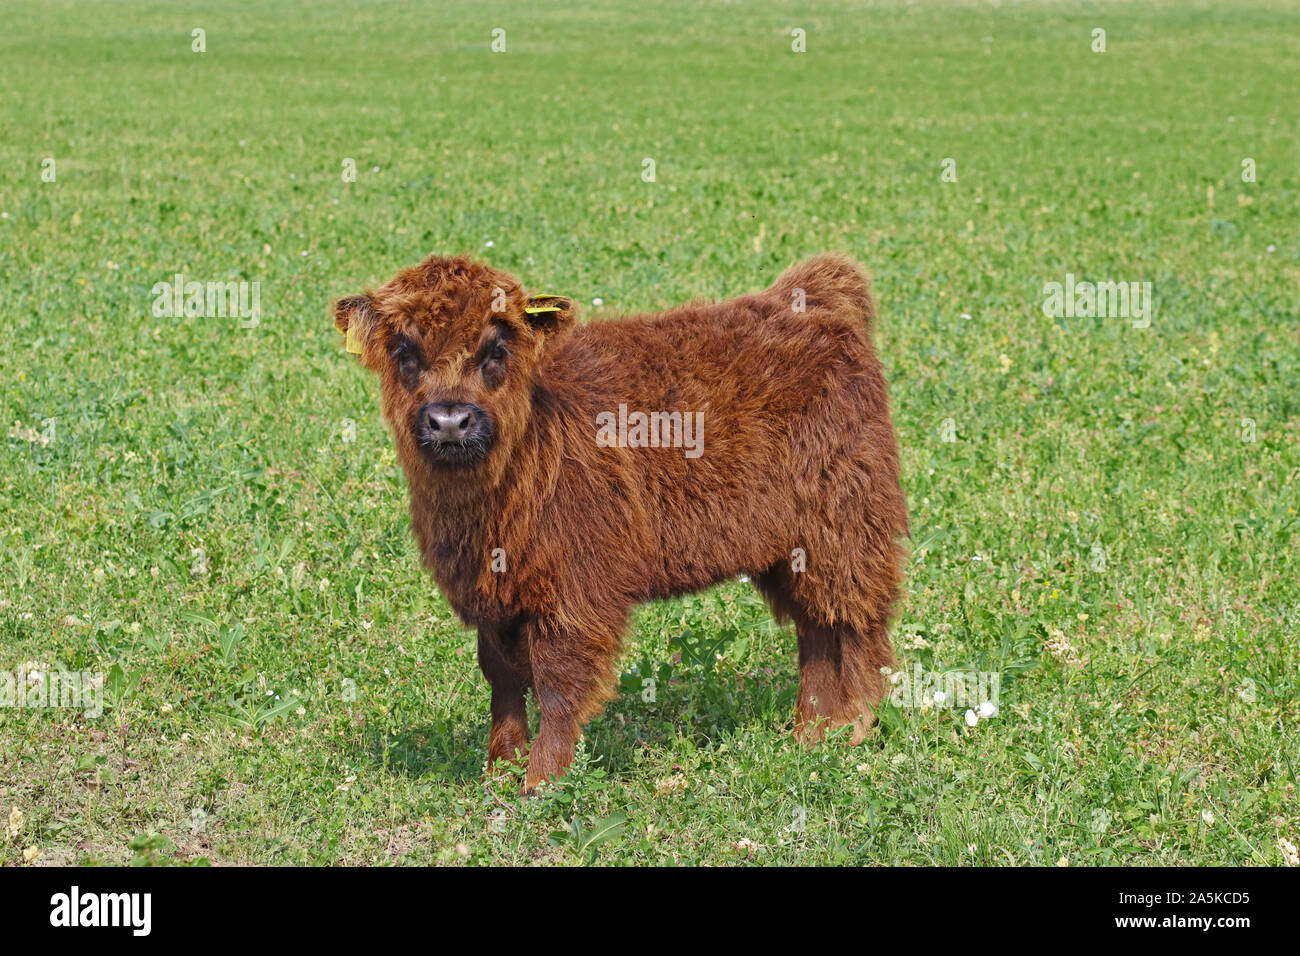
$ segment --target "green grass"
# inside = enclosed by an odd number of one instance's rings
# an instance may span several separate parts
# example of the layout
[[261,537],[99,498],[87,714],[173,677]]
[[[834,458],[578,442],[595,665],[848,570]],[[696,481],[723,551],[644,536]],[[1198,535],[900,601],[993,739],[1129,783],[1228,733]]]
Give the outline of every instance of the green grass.
[[[23,814],[14,836],[0,830],[0,864],[93,862],[334,863],[1282,864],[1281,839],[1300,844],[1300,547],[1300,226],[1299,11],[1289,3],[615,3],[439,6],[215,3],[192,15],[160,2],[5,4],[0,81],[0,416],[0,671],[30,661],[112,674],[104,716],[0,708],[0,816]],[[1001,713],[969,728],[958,709],[889,710],[873,743],[793,744],[794,644],[746,582],[642,609],[629,636],[624,694],[588,727],[574,774],[549,796],[523,802],[510,780],[484,783],[488,694],[467,632],[417,565],[400,474],[369,378],[343,350],[327,304],[433,252],[472,251],[536,288],[570,294],[603,315],[764,288],[792,260],[826,249],[850,253],[872,269],[883,310],[876,337],[890,377],[912,519],[913,555],[895,633],[904,663],[1001,671]],[[1119,319],[1053,319],[1042,314],[1043,284],[1070,273],[1093,280],[1152,281],[1158,303],[1150,329]],[[154,318],[150,288],[178,272],[198,281],[260,281],[263,319]],[[489,52],[492,27],[507,29],[508,53]],[[791,53],[791,27],[807,29],[808,53]],[[192,28],[207,29],[207,53],[190,52]],[[1107,52],[1090,51],[1092,28],[1107,29]],[[665,677],[647,702],[638,674]],[[956,159],[958,182],[941,182],[943,159]],[[341,181],[342,159],[357,160],[357,182]],[[1241,181],[1243,158],[1256,160],[1258,182]],[[41,182],[43,158],[55,157],[57,181]]]

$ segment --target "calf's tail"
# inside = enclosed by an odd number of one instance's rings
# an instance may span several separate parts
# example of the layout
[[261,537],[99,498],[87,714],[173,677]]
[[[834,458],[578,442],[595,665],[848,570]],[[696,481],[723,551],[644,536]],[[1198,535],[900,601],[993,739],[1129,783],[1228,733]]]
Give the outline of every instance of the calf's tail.
[[768,292],[781,297],[798,310],[801,304],[804,311],[825,310],[841,315],[852,315],[859,318],[868,333],[876,319],[876,305],[870,289],[870,278],[857,264],[845,256],[834,254],[822,254],[796,264],[784,271]]

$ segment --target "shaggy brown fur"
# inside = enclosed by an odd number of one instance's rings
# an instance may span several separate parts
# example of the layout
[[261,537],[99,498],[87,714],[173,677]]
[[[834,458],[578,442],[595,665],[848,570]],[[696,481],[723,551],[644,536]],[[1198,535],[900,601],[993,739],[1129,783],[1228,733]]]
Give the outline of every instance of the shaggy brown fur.
[[[380,375],[383,409],[409,482],[412,522],[425,562],[456,613],[478,632],[480,665],[491,687],[489,762],[527,755],[526,790],[567,769],[583,726],[614,692],[621,638],[631,607],[750,573],[779,618],[795,621],[799,647],[798,734],[816,741],[828,725],[854,725],[854,742],[862,740],[885,689],[881,668],[894,663],[887,627],[900,581],[907,518],[883,372],[868,336],[874,312],[867,277],[848,259],[826,255],[793,266],[768,290],[716,304],[692,304],[661,313],[576,325],[574,304],[560,297],[530,298],[512,276],[465,258],[431,257],[373,291],[338,301],[334,319],[366,366]],[[630,411],[703,413],[703,454],[689,458],[682,447],[603,447],[597,440],[599,414],[617,414],[621,403]],[[530,745],[525,694],[531,688],[540,714],[539,732]]]

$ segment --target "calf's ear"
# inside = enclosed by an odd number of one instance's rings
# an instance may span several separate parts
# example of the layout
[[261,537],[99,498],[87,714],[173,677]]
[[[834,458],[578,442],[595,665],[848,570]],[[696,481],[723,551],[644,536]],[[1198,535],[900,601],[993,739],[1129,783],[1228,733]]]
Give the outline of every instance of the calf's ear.
[[564,331],[571,327],[576,319],[577,310],[573,300],[565,296],[542,293],[535,293],[528,298],[525,307],[525,319],[536,334],[543,338],[548,338]]
[[368,293],[362,293],[341,298],[334,304],[334,324],[344,334],[347,351],[360,355],[364,354],[366,343],[373,333],[376,322],[373,297]]

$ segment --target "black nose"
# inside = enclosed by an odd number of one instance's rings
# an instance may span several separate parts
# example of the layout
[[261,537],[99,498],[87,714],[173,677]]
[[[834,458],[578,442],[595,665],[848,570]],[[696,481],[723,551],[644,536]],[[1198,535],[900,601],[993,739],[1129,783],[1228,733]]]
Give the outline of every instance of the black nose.
[[477,420],[478,409],[474,405],[445,402],[427,403],[420,411],[420,422],[428,438],[434,442],[442,444],[462,444],[473,434]]

